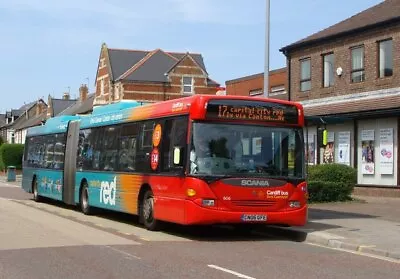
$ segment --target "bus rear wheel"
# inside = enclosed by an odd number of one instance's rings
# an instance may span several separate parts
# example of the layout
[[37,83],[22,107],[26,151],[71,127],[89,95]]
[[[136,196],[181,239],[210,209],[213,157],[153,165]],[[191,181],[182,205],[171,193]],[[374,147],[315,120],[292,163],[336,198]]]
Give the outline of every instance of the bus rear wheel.
[[33,198],[35,202],[40,202],[41,199],[38,192],[38,185],[37,180],[35,177],[32,183],[32,186]]
[[144,225],[147,229],[151,231],[155,231],[160,229],[160,221],[156,220],[154,217],[154,196],[151,190],[147,190],[145,193],[141,202],[142,205],[140,215],[141,213],[141,220],[143,221]]
[[80,203],[81,211],[86,215],[90,215],[93,213],[93,209],[92,208],[89,204],[89,199],[88,186],[86,182],[82,184],[80,195]]

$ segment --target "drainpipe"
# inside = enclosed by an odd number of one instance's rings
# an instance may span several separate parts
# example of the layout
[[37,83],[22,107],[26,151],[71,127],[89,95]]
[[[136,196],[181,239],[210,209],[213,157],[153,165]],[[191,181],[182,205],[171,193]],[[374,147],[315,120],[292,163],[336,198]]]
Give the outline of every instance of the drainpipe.
[[290,102],[292,98],[291,97],[291,58],[289,54],[285,51],[285,54],[287,58],[287,72],[288,88],[288,99]]

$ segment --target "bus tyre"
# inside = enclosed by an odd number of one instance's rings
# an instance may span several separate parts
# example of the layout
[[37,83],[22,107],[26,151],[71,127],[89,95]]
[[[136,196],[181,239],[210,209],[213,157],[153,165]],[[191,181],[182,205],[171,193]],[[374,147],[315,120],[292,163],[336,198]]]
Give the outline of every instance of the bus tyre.
[[40,202],[41,200],[41,199],[38,192],[38,185],[37,180],[38,179],[34,178],[32,185],[33,198],[35,202]]
[[84,183],[81,188],[80,197],[80,203],[81,211],[86,215],[90,215],[93,213],[93,209],[92,208],[89,204],[89,198],[88,187],[87,183]]
[[160,221],[156,220],[154,217],[154,196],[151,190],[147,190],[144,195],[142,200],[141,213],[140,211],[141,216],[140,216],[146,228],[147,229],[151,231],[155,231],[160,229]]

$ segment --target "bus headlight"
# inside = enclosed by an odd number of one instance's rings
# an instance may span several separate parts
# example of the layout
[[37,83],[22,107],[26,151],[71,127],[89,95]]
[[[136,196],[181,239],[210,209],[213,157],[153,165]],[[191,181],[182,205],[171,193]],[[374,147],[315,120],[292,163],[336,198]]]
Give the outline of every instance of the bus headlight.
[[289,201],[289,207],[292,208],[299,208],[301,204],[300,203],[299,201]]
[[212,207],[215,206],[215,200],[211,199],[203,199],[202,202],[202,206],[208,207]]

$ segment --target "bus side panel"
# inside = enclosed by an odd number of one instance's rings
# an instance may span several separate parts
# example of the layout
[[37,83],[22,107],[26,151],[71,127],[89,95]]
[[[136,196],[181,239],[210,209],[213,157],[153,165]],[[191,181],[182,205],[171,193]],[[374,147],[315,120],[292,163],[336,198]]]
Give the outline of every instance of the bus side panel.
[[76,172],[76,180],[75,201],[79,204],[79,188],[81,181],[85,179],[88,183],[89,203],[91,206],[110,210],[134,214],[137,214],[137,201],[140,188],[143,183],[143,176],[139,175],[131,175],[100,172]]
[[151,176],[149,179],[149,185],[151,185],[155,198],[154,208],[155,212],[155,218],[161,220],[175,223],[184,224],[185,222],[185,207],[186,193],[185,178],[177,176]]
[[174,222],[183,224],[185,221],[185,199],[184,178],[179,177],[151,176],[146,176],[135,174],[122,174],[94,172],[76,172],[76,179],[75,201],[79,203],[79,186],[84,179],[87,181],[89,189],[89,204],[94,207],[133,214],[138,214],[138,198],[141,186],[144,184],[150,185],[155,196],[155,217],[160,220]]
[[56,200],[62,201],[62,191],[63,175],[63,171],[48,170],[44,169],[39,169],[41,170],[36,170],[35,173],[37,176],[38,187],[38,191],[39,195],[45,197],[50,198]]
[[33,178],[36,172],[35,169],[27,167],[24,167],[22,171],[22,189],[25,191],[29,193],[32,193],[32,186]]

